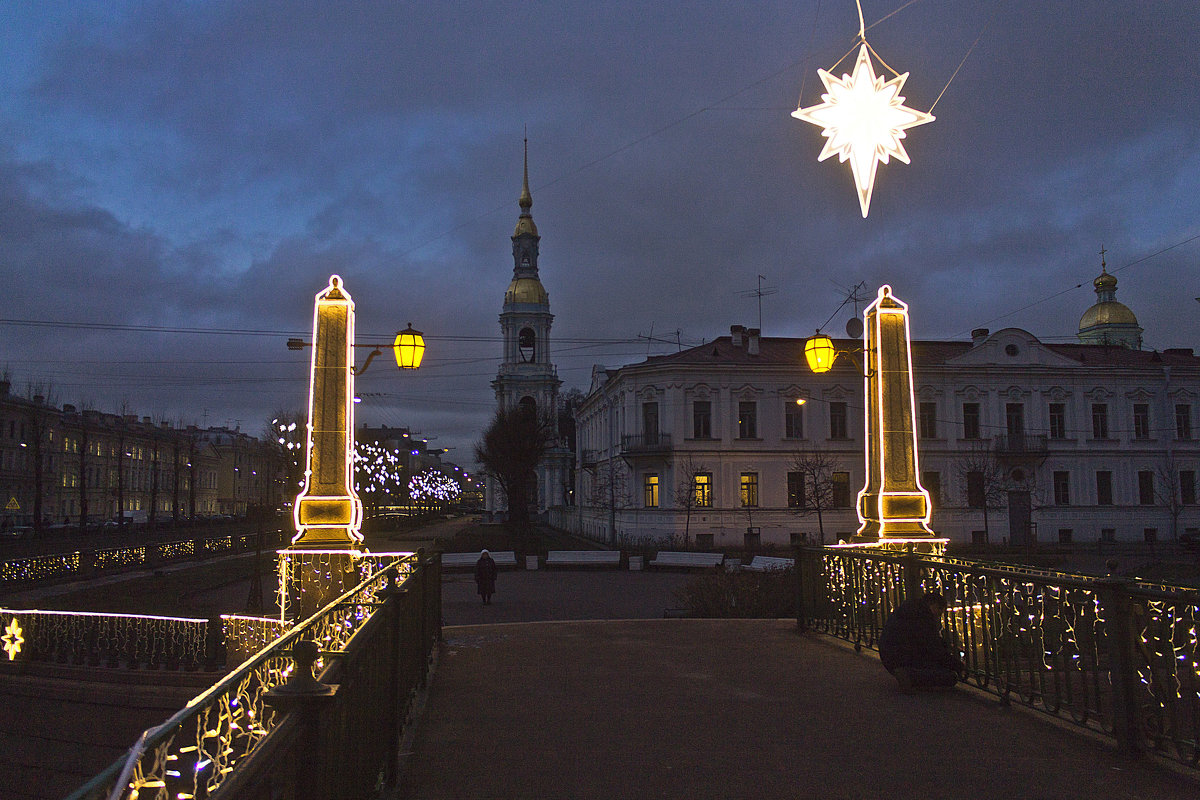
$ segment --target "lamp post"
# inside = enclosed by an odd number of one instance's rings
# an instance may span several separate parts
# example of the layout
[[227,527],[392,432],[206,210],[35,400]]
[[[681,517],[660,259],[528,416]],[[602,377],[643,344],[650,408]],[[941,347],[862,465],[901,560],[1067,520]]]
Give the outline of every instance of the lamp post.
[[851,544],[893,544],[915,542],[943,542],[929,527],[931,508],[929,493],[920,485],[910,338],[907,305],[893,297],[890,285],[880,287],[876,300],[865,310],[866,338],[862,352],[866,359],[860,363],[854,351],[836,349],[829,337],[818,333],[805,342],[805,357],[809,367],[815,374],[830,370],[839,354],[849,356],[864,375],[866,482],[857,499],[857,512],[861,524]]

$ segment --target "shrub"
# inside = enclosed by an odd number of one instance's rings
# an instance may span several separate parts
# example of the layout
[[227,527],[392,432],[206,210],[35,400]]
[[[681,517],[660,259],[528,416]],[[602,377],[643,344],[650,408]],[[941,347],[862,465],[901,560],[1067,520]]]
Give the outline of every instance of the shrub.
[[794,568],[759,572],[715,570],[695,577],[675,591],[675,600],[694,617],[705,618],[773,618],[795,616],[796,576]]

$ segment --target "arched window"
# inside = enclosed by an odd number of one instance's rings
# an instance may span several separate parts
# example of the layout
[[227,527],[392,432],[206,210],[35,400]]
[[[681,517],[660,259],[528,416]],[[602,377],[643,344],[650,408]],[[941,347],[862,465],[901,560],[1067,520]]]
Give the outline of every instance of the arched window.
[[518,405],[522,412],[529,415],[536,415],[537,409],[536,402],[534,398],[528,395],[521,398]]
[[518,346],[521,360],[526,363],[534,362],[535,351],[536,335],[531,328],[526,327],[520,330],[518,337]]

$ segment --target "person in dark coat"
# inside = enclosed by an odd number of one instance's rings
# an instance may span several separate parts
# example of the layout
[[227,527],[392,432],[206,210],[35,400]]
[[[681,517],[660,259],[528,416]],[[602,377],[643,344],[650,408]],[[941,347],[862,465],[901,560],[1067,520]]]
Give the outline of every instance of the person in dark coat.
[[495,591],[495,586],[498,569],[496,564],[486,549],[483,549],[475,567],[475,579],[477,586],[477,592],[482,598],[482,602],[486,605],[491,603],[491,598]]
[[902,689],[923,688],[949,688],[955,685],[964,669],[962,661],[943,639],[941,631],[941,619],[947,607],[946,599],[938,592],[927,592],[921,596],[907,601],[893,611],[885,623],[881,634],[879,647],[880,659],[886,669],[896,678]]

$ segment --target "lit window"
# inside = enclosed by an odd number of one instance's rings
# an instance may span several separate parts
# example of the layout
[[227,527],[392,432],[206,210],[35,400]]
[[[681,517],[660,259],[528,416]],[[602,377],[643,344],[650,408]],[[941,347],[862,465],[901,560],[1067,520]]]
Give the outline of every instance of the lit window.
[[693,479],[695,505],[699,507],[712,507],[712,477],[711,473],[697,473]]
[[835,508],[851,508],[850,476],[848,472],[834,472],[831,474],[832,490],[831,505]]
[[759,504],[758,489],[758,473],[741,473],[740,496],[742,507],[757,507]]
[[644,505],[648,508],[655,508],[659,506],[659,476],[656,474],[646,474],[644,477]]

